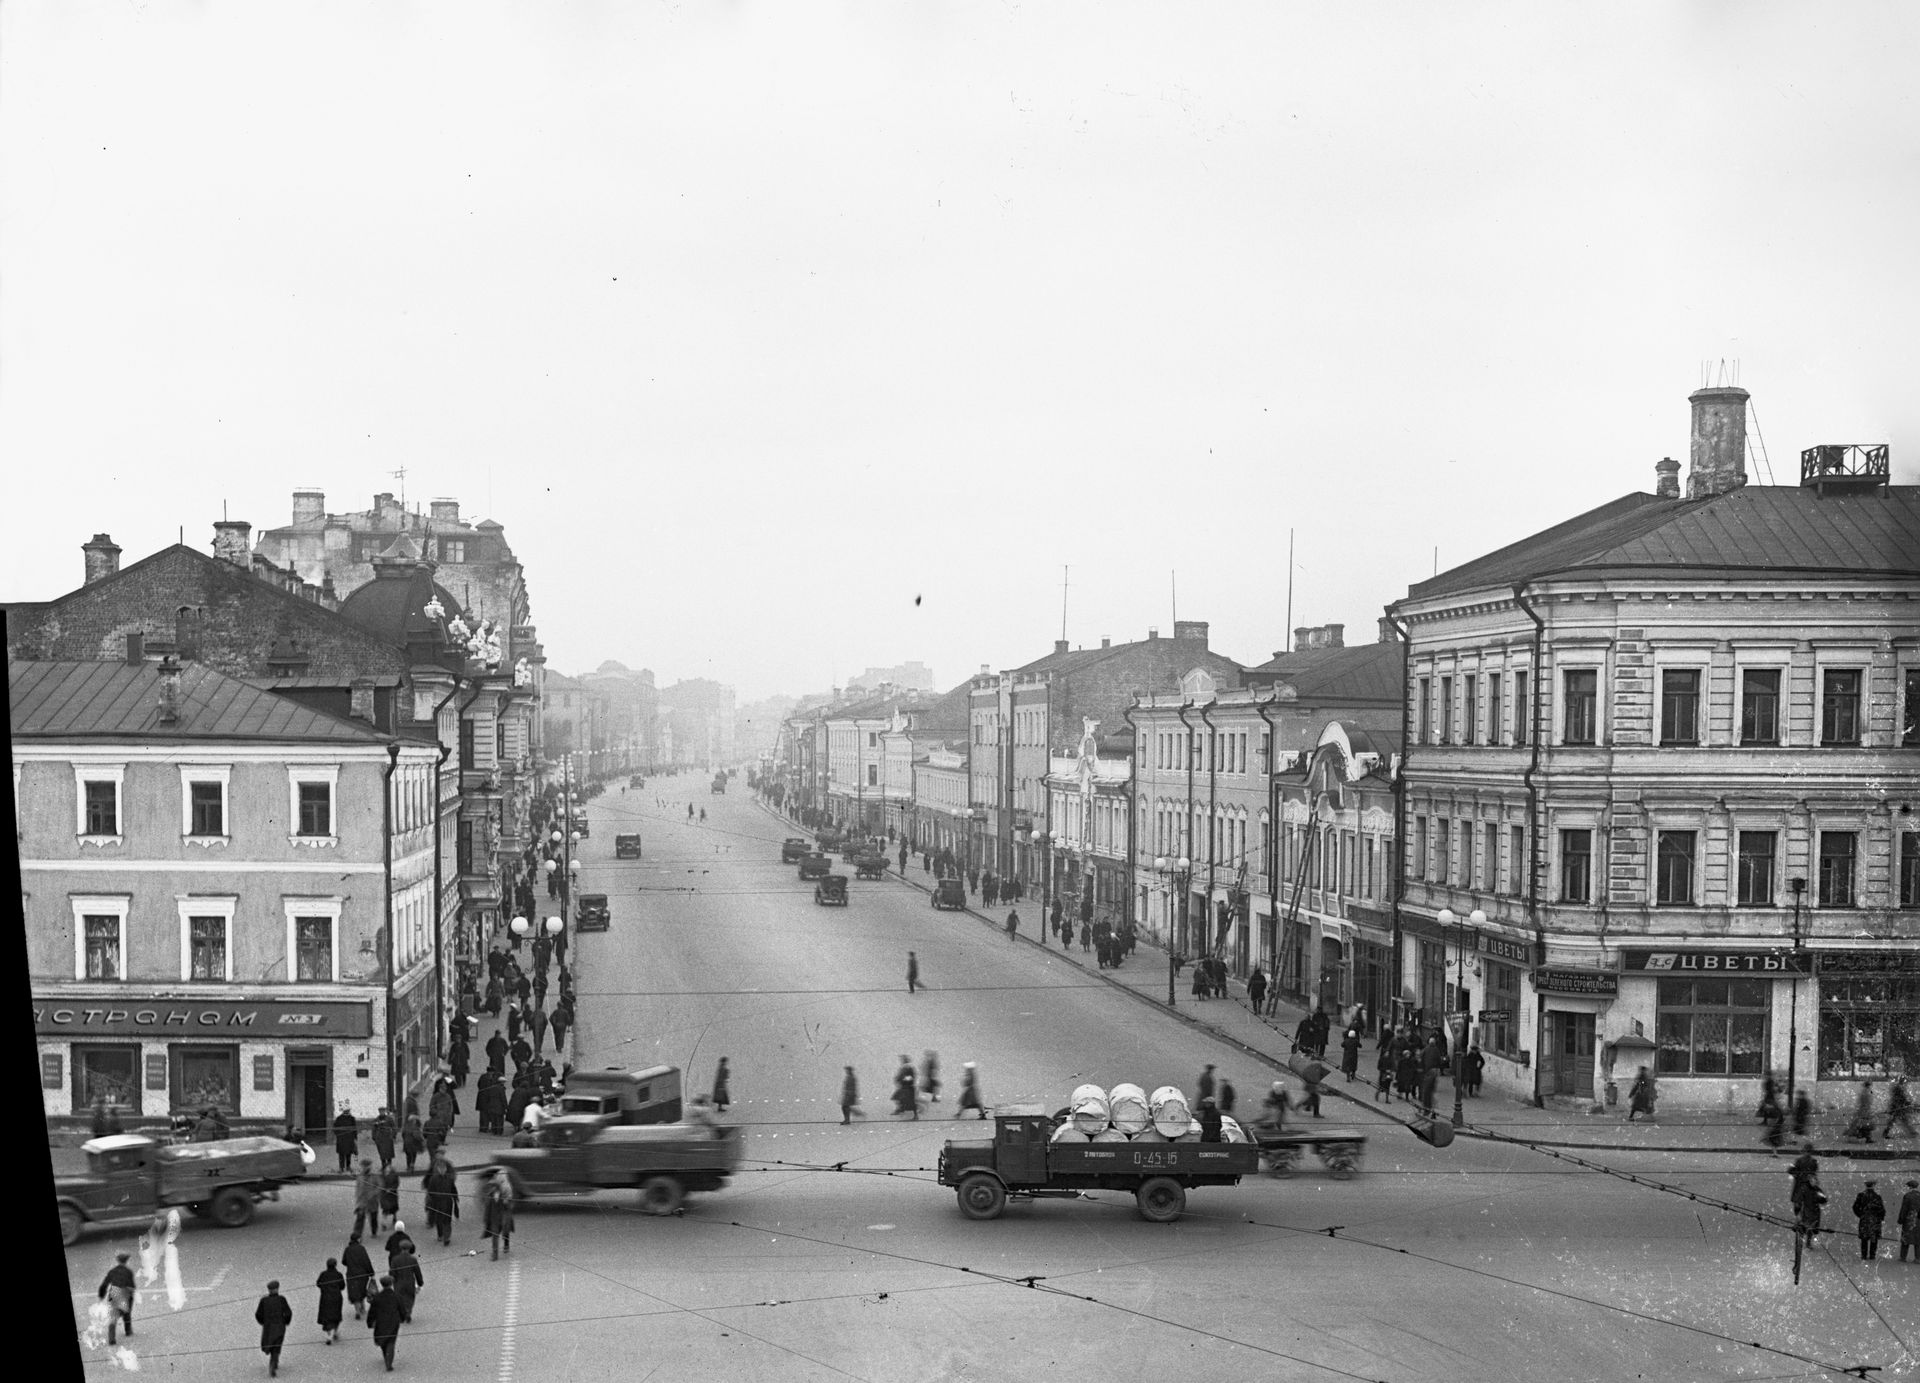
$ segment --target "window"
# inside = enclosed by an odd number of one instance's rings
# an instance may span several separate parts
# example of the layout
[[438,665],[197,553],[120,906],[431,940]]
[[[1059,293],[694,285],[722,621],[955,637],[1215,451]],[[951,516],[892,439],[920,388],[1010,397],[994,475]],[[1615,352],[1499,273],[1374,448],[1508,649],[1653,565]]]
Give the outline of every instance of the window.
[[218,783],[193,783],[191,787],[191,817],[190,834],[198,836],[224,836],[224,796]]
[[1419,993],[1425,1022],[1437,1022],[1445,1010],[1445,997],[1450,986],[1445,943],[1422,940],[1419,945]]
[[1667,669],[1661,673],[1661,744],[1666,745],[1694,745],[1698,743],[1698,714],[1701,672],[1696,669]]
[[293,919],[294,937],[294,979],[299,982],[332,982],[335,978],[334,919],[326,916],[298,916]]
[[1904,687],[1901,743],[1903,747],[1920,747],[1920,668],[1908,668],[1904,674]]
[[477,767],[476,727],[474,722],[463,718],[459,725],[459,739],[458,752],[460,770],[471,771]]
[[298,834],[304,837],[326,837],[332,835],[331,788],[327,783],[304,782],[297,784],[298,802]]
[[1831,746],[1856,745],[1860,743],[1860,710],[1863,673],[1856,669],[1827,669],[1823,675],[1822,723],[1821,744]]
[[[1520,971],[1515,967],[1483,959],[1482,964],[1486,976],[1487,1008],[1517,1015],[1520,1007]],[[1520,1026],[1516,1020],[1487,1022],[1481,1025],[1481,1044],[1486,1050],[1509,1056],[1517,1055]]]
[[118,784],[111,781],[87,780],[84,785],[85,836],[119,836],[118,819]]
[[1418,737],[1420,744],[1433,744],[1432,725],[1431,680],[1423,677],[1418,680],[1419,731]]
[[120,980],[125,978],[122,956],[122,918],[110,915],[87,914],[82,917],[84,958],[79,978],[91,980]]
[[1571,745],[1591,745],[1597,742],[1597,669],[1568,670],[1564,675],[1564,743]]
[[1513,743],[1517,746],[1524,746],[1530,743],[1532,731],[1532,708],[1528,696],[1528,673],[1517,670],[1514,674],[1514,728]]
[[443,539],[440,544],[441,552],[441,560],[449,564],[464,564],[466,560],[466,544],[464,540]]
[[228,978],[227,967],[228,952],[225,919],[217,916],[207,917],[195,916],[189,918],[187,979],[202,981],[223,981]]
[[1695,831],[1658,831],[1656,871],[1656,904],[1668,906],[1688,906],[1694,902],[1694,857],[1696,837]]
[[878,784],[878,765],[874,764],[867,764],[867,785],[874,786]]
[[1523,895],[1526,864],[1524,827],[1514,826],[1509,829],[1509,891],[1516,896]]
[[1504,674],[1494,673],[1487,676],[1487,744],[1498,745],[1503,742],[1503,690],[1505,679]]
[[1561,901],[1572,903],[1589,903],[1591,899],[1591,867],[1592,833],[1591,829],[1564,829],[1560,831],[1561,847]]
[[1464,676],[1464,720],[1462,730],[1462,744],[1471,745],[1477,743],[1478,729],[1478,680],[1475,675],[1469,674]]
[[1920,908],[1920,832],[1903,830],[1900,834],[1900,848],[1898,894],[1898,906],[1904,909]]
[[1824,908],[1850,908],[1855,906],[1855,871],[1857,848],[1857,834],[1852,832],[1822,831],[1819,836],[1818,887],[1818,905]]
[[1742,675],[1741,726],[1741,745],[1773,745],[1779,743],[1779,704],[1781,673],[1779,669],[1748,669]]
[[1483,829],[1484,845],[1484,877],[1483,886],[1488,893],[1498,893],[1500,880],[1499,861],[1500,827],[1494,823],[1487,823]]
[[1657,1070],[1660,1075],[1699,1076],[1759,1075],[1763,1070],[1768,1049],[1768,1024],[1771,1002],[1771,981],[1734,979],[1689,980],[1663,979],[1658,982],[1656,1032]]
[[1452,676],[1443,676],[1439,679],[1440,689],[1439,736],[1441,745],[1453,743],[1454,731],[1454,680]]
[[1738,858],[1736,903],[1740,906],[1773,906],[1777,833],[1769,831],[1739,831],[1738,836]]
[[1452,843],[1451,822],[1448,818],[1435,818],[1435,839],[1436,853],[1434,877],[1440,884],[1450,886],[1453,878],[1451,848]]
[[1415,879],[1423,881],[1429,877],[1430,873],[1427,851],[1427,818],[1423,816],[1415,816],[1413,823],[1413,834],[1411,856]]

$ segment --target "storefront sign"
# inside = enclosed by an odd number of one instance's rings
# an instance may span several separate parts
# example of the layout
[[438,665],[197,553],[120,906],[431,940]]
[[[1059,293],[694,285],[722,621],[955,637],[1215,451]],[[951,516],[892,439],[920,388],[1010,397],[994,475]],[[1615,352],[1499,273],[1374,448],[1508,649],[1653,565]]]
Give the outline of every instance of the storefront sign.
[[164,1091],[168,1089],[169,1075],[167,1055],[163,1052],[147,1054],[145,1065],[146,1069],[145,1082],[146,1089],[154,1091]]
[[1876,951],[1816,952],[1819,972],[1824,975],[1850,975],[1904,973],[1920,973],[1920,951],[1892,952]]
[[1807,953],[1788,950],[1749,951],[1652,950],[1629,949],[1624,952],[1626,971],[1660,974],[1811,974],[1811,956]]
[[1514,1011],[1510,1009],[1483,1009],[1479,1011],[1477,1021],[1481,1023],[1506,1023],[1514,1021]]
[[1544,969],[1535,972],[1532,978],[1536,993],[1575,996],[1612,996],[1618,994],[1618,975],[1612,972],[1553,969]]
[[65,1081],[63,1057],[59,1052],[42,1054],[41,1059],[42,1088],[53,1090],[63,1089]]
[[253,1057],[253,1075],[254,1091],[259,1092],[272,1091],[275,1087],[275,1057],[271,1054],[258,1054]]
[[371,1004],[364,1002],[325,1002],[208,1000],[203,1001],[126,999],[114,1001],[34,1002],[34,1020],[38,1036],[247,1036],[266,1039],[364,1038],[372,1034]]
[[1529,964],[1532,959],[1531,943],[1485,933],[1476,933],[1478,952],[1493,959],[1519,965]]

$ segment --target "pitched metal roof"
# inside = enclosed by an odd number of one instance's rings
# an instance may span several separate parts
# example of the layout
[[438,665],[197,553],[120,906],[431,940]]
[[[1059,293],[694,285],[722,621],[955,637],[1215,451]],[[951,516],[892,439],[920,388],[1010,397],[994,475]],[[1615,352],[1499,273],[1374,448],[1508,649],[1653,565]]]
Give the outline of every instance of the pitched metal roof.
[[1270,681],[1291,687],[1301,702],[1380,701],[1398,705],[1402,698],[1403,648],[1398,641],[1344,647],[1307,650],[1280,655],[1247,672],[1249,683],[1262,684]]
[[157,739],[228,739],[321,741],[339,743],[382,743],[388,738],[367,726],[319,711],[199,665],[186,665],[178,672],[177,723],[160,723],[162,671],[157,664],[22,660],[9,662],[11,728],[15,737],[64,738],[150,736]]
[[1871,575],[1920,576],[1920,487],[1896,486],[1860,493],[1819,494],[1810,487],[1747,485],[1721,495],[1698,499],[1672,499],[1633,493],[1409,588],[1409,599],[1421,599],[1557,576],[1631,571],[1684,573],[1693,576],[1770,572],[1855,577]]

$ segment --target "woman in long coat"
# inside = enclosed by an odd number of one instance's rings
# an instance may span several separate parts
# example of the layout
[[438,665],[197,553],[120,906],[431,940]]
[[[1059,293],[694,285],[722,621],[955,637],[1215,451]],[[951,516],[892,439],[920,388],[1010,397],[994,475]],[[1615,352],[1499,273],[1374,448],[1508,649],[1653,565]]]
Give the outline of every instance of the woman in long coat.
[[1396,1065],[1396,1081],[1397,1093],[1409,1100],[1417,1099],[1419,1089],[1420,1065],[1417,1052],[1411,1043],[1405,1043],[1399,1050]]
[[353,1306],[356,1319],[361,1319],[374,1274],[372,1260],[359,1234],[350,1237],[342,1256],[347,1297]]
[[725,1112],[730,1102],[729,1084],[730,1080],[729,1059],[723,1056],[719,1061],[712,1087],[711,1102],[718,1111]]
[[896,1073],[894,1088],[894,1113],[911,1112],[918,1119],[918,1101],[915,1072],[909,1059],[902,1055],[900,1066]]
[[347,1288],[347,1278],[339,1271],[336,1259],[328,1257],[325,1268],[315,1281],[319,1293],[317,1323],[326,1335],[328,1345],[336,1341],[344,1313],[343,1298]]
[[1342,1070],[1349,1084],[1356,1080],[1361,1043],[1358,1030],[1349,1028],[1342,1041]]

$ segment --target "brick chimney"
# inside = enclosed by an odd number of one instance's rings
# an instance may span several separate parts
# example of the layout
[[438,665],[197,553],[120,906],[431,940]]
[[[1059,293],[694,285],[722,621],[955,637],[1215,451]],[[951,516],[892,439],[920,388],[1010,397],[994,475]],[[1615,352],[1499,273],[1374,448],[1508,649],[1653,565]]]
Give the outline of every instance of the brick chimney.
[[1338,649],[1344,647],[1344,624],[1329,624],[1324,626],[1310,627],[1302,626],[1295,629],[1295,653],[1323,649]]
[[375,693],[374,684],[371,679],[357,678],[351,682],[349,696],[349,717],[372,724],[375,719]]
[[1655,492],[1657,496],[1664,498],[1678,498],[1680,494],[1679,478],[1680,462],[1668,456],[1656,463],[1657,482]]
[[431,520],[436,528],[456,527],[460,525],[460,510],[458,500],[437,498],[431,501],[430,506]]
[[92,584],[118,572],[121,548],[113,543],[109,535],[97,532],[89,543],[83,545],[84,565],[84,584]]
[[302,488],[294,490],[292,500],[292,525],[297,526],[318,525],[325,519],[325,505],[324,492],[316,488]]
[[1735,386],[1703,388],[1688,396],[1692,407],[1690,466],[1687,491],[1688,499],[1719,496],[1745,485],[1745,418],[1749,392]]
[[1109,649],[1111,646],[1111,637],[1103,636],[1100,642],[1101,649]]
[[179,723],[179,693],[180,667],[172,657],[164,657],[159,666],[159,693],[157,702],[158,724],[165,726],[173,726]]
[[1383,616],[1378,619],[1378,643],[1396,643],[1400,641],[1400,635],[1391,618]]
[[1069,651],[1069,641],[1065,639],[1057,639],[1054,643],[1054,647],[1053,651],[1056,656],[1064,654]]
[[214,555],[219,559],[251,571],[250,523],[245,521],[222,520],[215,523]]
[[1159,637],[1159,633],[1157,627],[1149,627],[1147,634],[1147,641],[1157,641]]
[[1204,648],[1208,645],[1209,621],[1181,621],[1175,620],[1174,625],[1174,640],[1195,642]]

